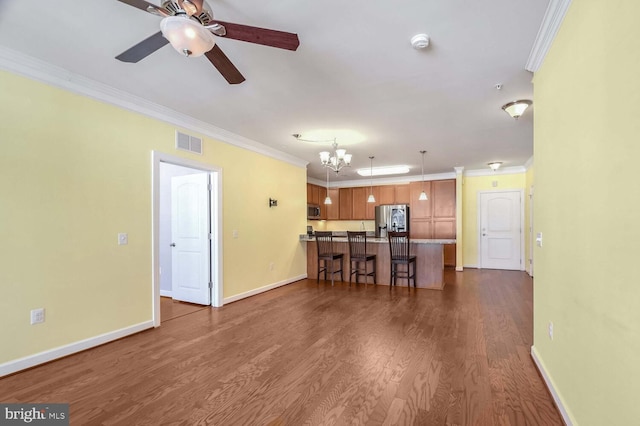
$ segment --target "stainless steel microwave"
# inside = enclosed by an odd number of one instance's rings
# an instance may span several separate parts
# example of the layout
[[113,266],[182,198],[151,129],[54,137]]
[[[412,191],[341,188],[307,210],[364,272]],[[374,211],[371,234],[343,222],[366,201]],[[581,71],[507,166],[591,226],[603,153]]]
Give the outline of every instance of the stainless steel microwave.
[[308,204],[307,207],[307,219],[312,220],[319,220],[321,217],[321,213],[320,206],[315,204]]

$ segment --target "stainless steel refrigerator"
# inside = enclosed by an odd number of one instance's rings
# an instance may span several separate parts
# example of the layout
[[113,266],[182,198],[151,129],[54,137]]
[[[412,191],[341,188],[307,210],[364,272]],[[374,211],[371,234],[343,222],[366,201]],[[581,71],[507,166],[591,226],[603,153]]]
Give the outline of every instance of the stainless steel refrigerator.
[[410,215],[409,210],[409,205],[402,204],[400,205],[380,205],[375,207],[375,236],[378,238],[386,238],[389,231],[400,232],[409,232]]

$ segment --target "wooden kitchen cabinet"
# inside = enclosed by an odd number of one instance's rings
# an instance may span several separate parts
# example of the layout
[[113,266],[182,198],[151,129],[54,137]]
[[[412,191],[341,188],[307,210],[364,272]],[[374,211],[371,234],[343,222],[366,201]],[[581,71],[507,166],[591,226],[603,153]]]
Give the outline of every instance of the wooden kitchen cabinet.
[[[410,192],[411,238],[456,239],[456,186],[454,178],[446,180],[410,182]],[[446,266],[456,266],[456,244],[446,244],[443,249],[444,261]],[[419,196],[422,191],[423,187],[428,197],[428,201],[419,201]]]
[[352,193],[353,188],[339,188],[339,220],[352,220],[352,209],[353,201]]
[[440,180],[440,181],[431,181],[431,189],[433,201],[433,218],[453,218],[455,222],[456,210],[456,185],[455,180]]
[[422,219],[410,218],[410,238],[417,239],[433,239],[433,234],[432,230],[433,228],[433,224],[431,220],[427,219]]
[[340,210],[339,189],[335,188],[331,188],[327,190],[327,194],[330,198],[332,200],[332,204],[326,205],[327,220],[338,220],[339,218]]
[[384,205],[395,204],[395,185],[385,185],[383,186],[377,186],[378,191],[379,195],[376,198],[376,205]]
[[[432,205],[433,197],[431,193],[431,181],[423,182],[411,182],[409,186],[410,188],[410,218],[419,218],[424,219],[432,217]],[[423,187],[429,199],[425,201],[420,201],[419,197],[423,189]]]
[[395,185],[395,191],[394,204],[410,204],[411,199],[410,196],[410,185],[406,184],[402,184],[400,185]]
[[369,194],[369,188],[360,187],[352,188],[352,214],[351,219],[356,220],[362,220],[366,218],[366,210],[367,198]]

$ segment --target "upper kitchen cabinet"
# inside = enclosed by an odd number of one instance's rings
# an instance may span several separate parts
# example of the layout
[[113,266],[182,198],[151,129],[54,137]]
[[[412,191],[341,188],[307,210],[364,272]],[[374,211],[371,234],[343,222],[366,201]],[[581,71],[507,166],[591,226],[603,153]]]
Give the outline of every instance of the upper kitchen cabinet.
[[374,204],[380,205],[384,205],[395,204],[395,185],[386,185],[382,186],[377,186],[378,194],[376,198],[376,203]]
[[331,188],[327,190],[327,196],[332,200],[332,204],[323,205],[326,207],[326,220],[336,220],[340,219],[340,205],[339,188]]
[[402,184],[400,185],[395,185],[395,197],[394,204],[410,204],[411,199],[410,198],[410,184]]
[[351,219],[357,220],[361,220],[366,218],[366,207],[369,188],[361,187],[353,187],[352,190],[352,212]]
[[[381,204],[379,201],[379,194],[378,187],[354,187],[352,190],[352,213],[351,220],[373,220],[375,217],[375,205]],[[372,203],[368,203],[369,194],[373,194],[376,201]]]
[[327,206],[323,203],[327,195],[327,191],[325,187],[307,183],[307,203],[316,205],[320,206],[320,219],[327,219]]
[[431,188],[433,203],[433,216],[436,218],[455,218],[456,214],[456,184],[455,180],[441,180],[437,181],[432,181]]
[[340,203],[339,212],[339,219],[344,220],[352,220],[352,213],[353,197],[352,193],[353,188],[339,188],[339,205]]
[[[432,205],[433,195],[431,189],[431,181],[421,182],[412,182],[409,184],[410,190],[410,217],[413,219],[423,219],[432,217]],[[424,188],[429,200],[424,201],[420,201],[419,197]]]
[[410,200],[409,184],[399,184],[397,185],[386,185],[374,187],[374,195],[376,199],[375,205],[409,204]]

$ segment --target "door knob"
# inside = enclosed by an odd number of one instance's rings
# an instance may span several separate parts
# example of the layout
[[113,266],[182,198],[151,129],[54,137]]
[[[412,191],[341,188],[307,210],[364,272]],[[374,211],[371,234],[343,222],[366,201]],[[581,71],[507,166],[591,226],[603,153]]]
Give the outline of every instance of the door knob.
[[174,247],[177,245],[175,243],[171,243],[170,246],[170,247]]

